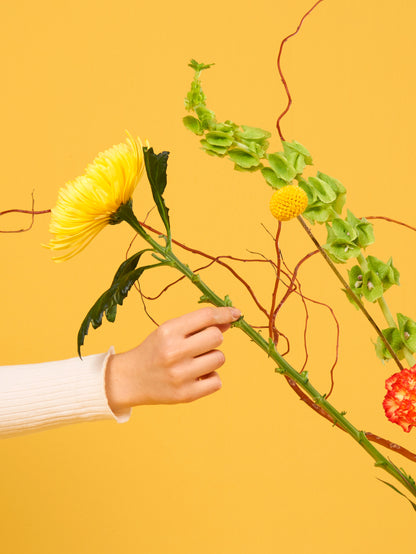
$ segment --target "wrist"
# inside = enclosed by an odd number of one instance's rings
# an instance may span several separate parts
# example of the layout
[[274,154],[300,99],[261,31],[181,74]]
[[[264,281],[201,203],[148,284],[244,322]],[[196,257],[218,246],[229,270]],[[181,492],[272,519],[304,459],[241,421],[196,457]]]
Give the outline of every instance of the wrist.
[[108,359],[107,364],[105,378],[105,387],[108,404],[112,412],[117,415],[131,408],[131,405],[128,400],[126,382],[126,377],[123,371],[122,354],[111,354]]

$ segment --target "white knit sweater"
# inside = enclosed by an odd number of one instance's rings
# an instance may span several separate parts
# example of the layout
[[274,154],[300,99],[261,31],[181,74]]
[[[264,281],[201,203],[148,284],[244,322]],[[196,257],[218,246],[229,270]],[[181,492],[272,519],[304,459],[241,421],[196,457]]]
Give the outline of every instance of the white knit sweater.
[[0,437],[7,437],[19,434],[42,430],[71,423],[108,419],[114,419],[120,423],[129,420],[131,409],[116,415],[109,408],[105,390],[105,374],[108,357],[115,351],[111,348],[108,353],[89,356],[82,360],[78,358],[37,364],[0,366]]

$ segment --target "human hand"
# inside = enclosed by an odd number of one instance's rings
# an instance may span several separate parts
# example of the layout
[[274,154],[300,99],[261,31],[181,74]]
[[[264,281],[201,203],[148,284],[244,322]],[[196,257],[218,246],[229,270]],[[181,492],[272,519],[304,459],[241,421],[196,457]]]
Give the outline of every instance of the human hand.
[[223,353],[217,349],[223,341],[223,333],[230,328],[231,323],[240,318],[241,312],[233,307],[206,307],[163,323],[138,346],[130,351],[109,356],[106,374],[106,387],[108,402],[114,414],[132,406],[156,404],[168,404],[190,402],[217,391],[221,388],[221,380],[216,370],[223,365],[225,358]]

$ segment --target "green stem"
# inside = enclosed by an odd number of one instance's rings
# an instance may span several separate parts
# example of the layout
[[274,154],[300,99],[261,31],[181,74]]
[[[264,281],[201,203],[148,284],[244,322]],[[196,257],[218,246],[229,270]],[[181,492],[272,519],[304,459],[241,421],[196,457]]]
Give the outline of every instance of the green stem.
[[330,267],[336,276],[345,288],[346,293],[350,296],[372,326],[390,354],[400,369],[403,369],[402,365],[396,354],[379,327],[367,310],[361,300],[350,287],[344,278],[314,235],[301,216],[298,216],[298,220]]
[[[378,304],[384,316],[387,323],[390,327],[398,328],[397,324],[383,295],[382,297],[378,299]],[[411,367],[415,364],[415,360],[410,350],[404,345],[403,352],[406,360]],[[357,260],[364,272],[368,271],[368,265],[367,261],[361,253],[357,258]]]
[[[374,460],[376,466],[383,469],[401,483],[412,495],[416,497],[416,488],[405,477],[398,468],[382,455],[366,437],[364,432],[359,430],[345,418],[344,414],[338,411],[311,383],[306,372],[299,373],[278,353],[272,341],[268,342],[265,338],[245,321],[242,316],[233,326],[238,327],[270,357],[271,357],[278,367],[276,371],[291,379],[319,406],[329,414],[333,421],[351,436]],[[131,207],[126,204],[120,210],[120,217],[130,224],[132,228],[144,238],[158,254],[162,255],[169,263],[189,279],[214,306],[228,306],[227,300],[220,297],[205,284],[198,275],[193,273],[189,266],[181,262],[174,254],[169,246],[162,246],[145,231],[135,216]]]

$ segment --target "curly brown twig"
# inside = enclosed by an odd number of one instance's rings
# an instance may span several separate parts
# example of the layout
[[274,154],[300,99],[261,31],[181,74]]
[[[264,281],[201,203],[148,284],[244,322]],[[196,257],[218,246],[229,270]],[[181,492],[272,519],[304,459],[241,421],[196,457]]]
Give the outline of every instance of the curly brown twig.
[[303,23],[306,18],[323,0],[318,0],[302,18],[299,23],[296,31],[289,35],[283,39],[280,45],[277,61],[277,68],[287,96],[288,100],[287,106],[279,116],[276,123],[276,127],[278,131],[281,141],[286,141],[281,131],[280,122],[282,118],[286,115],[290,108],[292,104],[292,98],[285,78],[281,68],[281,57],[284,45],[290,38],[296,35],[299,31]]
[[[276,299],[277,299],[278,286],[280,281],[280,277],[281,259],[279,245],[279,240],[281,232],[282,226],[281,220],[279,221],[274,243],[275,243],[276,259],[276,275],[273,293],[272,296],[272,300],[269,318],[269,337],[274,339],[275,319],[276,319],[275,312]],[[274,344],[277,345],[277,340]]]
[[[381,445],[388,449],[394,451],[412,461],[416,463],[416,454],[401,446],[370,432],[366,432],[365,435],[371,441]],[[332,420],[334,419],[310,399],[297,385],[294,381],[289,378],[286,378],[289,384],[299,397],[299,399],[303,401],[311,408],[320,415],[328,420],[339,428],[342,428]]]
[[29,231],[33,227],[35,216],[36,215],[46,214],[51,212],[51,209],[36,211],[34,209],[35,202],[34,197],[34,193],[33,190],[31,194],[32,200],[32,210],[15,209],[11,209],[0,212],[0,216],[13,213],[17,213],[30,214],[31,216],[31,222],[28,227],[15,230],[0,230],[0,233],[19,233]]
[[[416,463],[416,454],[401,446],[387,439],[381,437],[370,432],[366,432],[366,437],[371,441],[381,445],[388,449],[393,451],[410,460]],[[287,378],[288,383],[301,400],[304,402],[317,413],[334,424],[332,418],[299,388],[294,381],[289,378]],[[178,246],[188,251],[195,253],[212,260],[215,261],[215,257],[209,255],[199,250],[193,249],[177,241],[172,241]],[[323,305],[330,309],[333,316],[335,318],[332,308],[325,304],[304,296],[304,295],[295,289],[293,290],[307,300]],[[144,227],[160,236],[161,233],[153,228],[145,224]],[[231,267],[227,264],[220,264],[226,267]],[[257,327],[258,328],[269,328],[267,326]],[[267,260],[259,260],[263,262]],[[287,277],[291,280],[290,276]]]
[[[335,359],[330,370],[331,387],[326,397],[327,399],[332,393],[335,385],[334,378],[334,371],[338,362],[339,354],[339,344],[340,328],[338,320],[331,306],[325,303],[308,297],[303,294],[301,290],[301,284],[297,276],[297,274],[302,264],[320,251],[315,250],[302,258],[295,267],[295,268],[292,274],[291,282],[286,294],[287,296],[285,302],[291,293],[296,292],[301,298],[305,308],[306,313],[306,317],[304,331],[304,343],[306,359],[300,372],[304,370],[306,366],[308,358],[307,342],[306,340],[307,326],[309,318],[306,302],[307,301],[326,307],[330,312],[335,322],[337,331],[336,334],[336,350]],[[283,263],[287,270],[290,271],[284,261]],[[280,311],[281,306],[280,304],[276,311]],[[297,282],[298,290],[296,290],[295,282]]]
[[411,230],[416,231],[416,228],[410,225],[400,221],[383,216],[365,216],[365,219],[370,220],[383,220],[403,226]]

